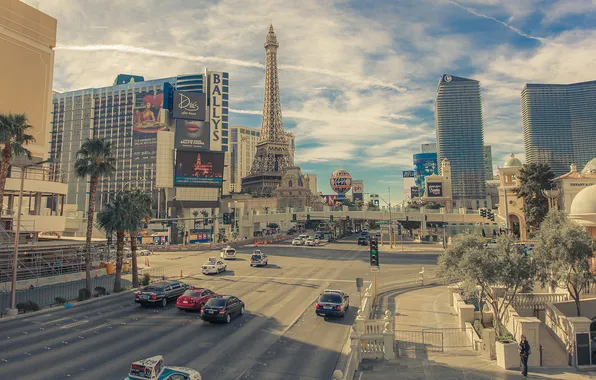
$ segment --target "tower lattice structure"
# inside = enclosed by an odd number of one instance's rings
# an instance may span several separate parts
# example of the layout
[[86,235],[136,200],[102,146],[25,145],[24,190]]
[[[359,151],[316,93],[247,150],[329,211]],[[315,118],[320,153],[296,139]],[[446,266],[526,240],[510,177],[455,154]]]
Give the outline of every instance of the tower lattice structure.
[[277,67],[277,50],[279,46],[272,24],[270,26],[266,41],[264,45],[266,52],[266,62],[264,100],[260,138],[257,144],[257,149],[249,176],[242,179],[242,189],[253,194],[264,196],[270,196],[279,185],[286,169],[294,165],[293,156],[290,151],[289,141],[284,130],[281,108],[278,72]]

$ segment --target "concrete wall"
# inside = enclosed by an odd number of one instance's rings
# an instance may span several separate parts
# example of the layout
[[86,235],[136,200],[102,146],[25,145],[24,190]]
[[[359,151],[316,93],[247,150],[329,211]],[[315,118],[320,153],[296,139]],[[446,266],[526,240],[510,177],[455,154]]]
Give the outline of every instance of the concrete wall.
[[[594,319],[596,316],[596,299],[590,299],[586,300],[581,300],[581,316],[590,319]],[[574,301],[568,301],[566,302],[554,303],[553,305],[567,317],[577,317],[576,305]]]

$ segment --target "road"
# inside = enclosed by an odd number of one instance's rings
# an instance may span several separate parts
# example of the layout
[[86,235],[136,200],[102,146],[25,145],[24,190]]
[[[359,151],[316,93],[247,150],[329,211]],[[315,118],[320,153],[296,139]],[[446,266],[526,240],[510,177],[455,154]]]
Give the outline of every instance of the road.
[[[200,275],[200,267],[213,252],[166,253],[152,257],[152,266],[169,264],[168,271],[183,269],[186,283],[208,288],[218,293],[236,295],[245,302],[247,313],[228,324],[209,324],[200,320],[198,314],[178,311],[172,303],[165,308],[139,308],[130,292],[103,298],[68,309],[58,309],[28,317],[0,322],[0,377],[8,379],[116,379],[125,377],[132,361],[155,355],[164,355],[167,365],[185,366],[199,370],[205,380],[330,379],[356,314],[356,307],[352,307],[347,317],[327,320],[314,316],[314,301],[324,288],[341,289],[350,294],[353,306],[359,303],[354,278],[361,277],[370,282],[367,247],[357,246],[354,237],[320,247],[293,247],[288,244],[268,245],[260,248],[269,255],[269,266],[264,268],[253,268],[247,263],[253,248],[240,249],[237,261],[227,261],[228,272],[212,276]],[[425,265],[436,263],[436,253],[384,253],[381,248],[381,282],[415,274]]]

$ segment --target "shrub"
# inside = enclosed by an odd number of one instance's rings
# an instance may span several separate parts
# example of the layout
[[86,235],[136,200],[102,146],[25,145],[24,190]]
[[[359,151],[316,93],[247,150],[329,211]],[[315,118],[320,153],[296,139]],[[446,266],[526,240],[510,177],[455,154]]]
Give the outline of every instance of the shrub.
[[27,312],[32,311],[38,311],[41,309],[40,308],[37,303],[36,303],[32,301],[26,301],[17,304],[16,307],[19,311]]
[[99,286],[95,288],[95,293],[96,291],[97,296],[101,296],[106,295],[106,289],[104,287],[100,286]]
[[83,301],[90,298],[91,296],[90,292],[85,288],[80,288],[78,294],[78,301]]
[[146,286],[150,284],[151,277],[150,273],[146,272],[143,275],[143,277],[141,283],[144,286]]
[[481,338],[484,327],[481,321],[477,319],[473,321],[475,322],[474,323],[473,326],[476,331]]
[[55,297],[55,303],[59,305],[64,305],[67,301],[68,300],[62,297]]

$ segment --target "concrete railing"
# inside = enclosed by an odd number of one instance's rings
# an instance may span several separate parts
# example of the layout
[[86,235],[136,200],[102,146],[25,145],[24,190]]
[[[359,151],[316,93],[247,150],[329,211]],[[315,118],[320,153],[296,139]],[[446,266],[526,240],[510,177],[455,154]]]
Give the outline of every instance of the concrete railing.
[[569,342],[569,338],[572,329],[568,319],[558,308],[551,303],[548,303],[545,308],[545,320],[544,322],[547,328],[547,329],[559,344],[563,347],[567,349]]
[[[564,293],[519,293],[515,295],[511,304],[515,310],[520,311],[531,310],[544,309],[547,304],[552,303],[567,301],[569,299],[568,294]],[[512,296],[509,293],[508,296]]]

